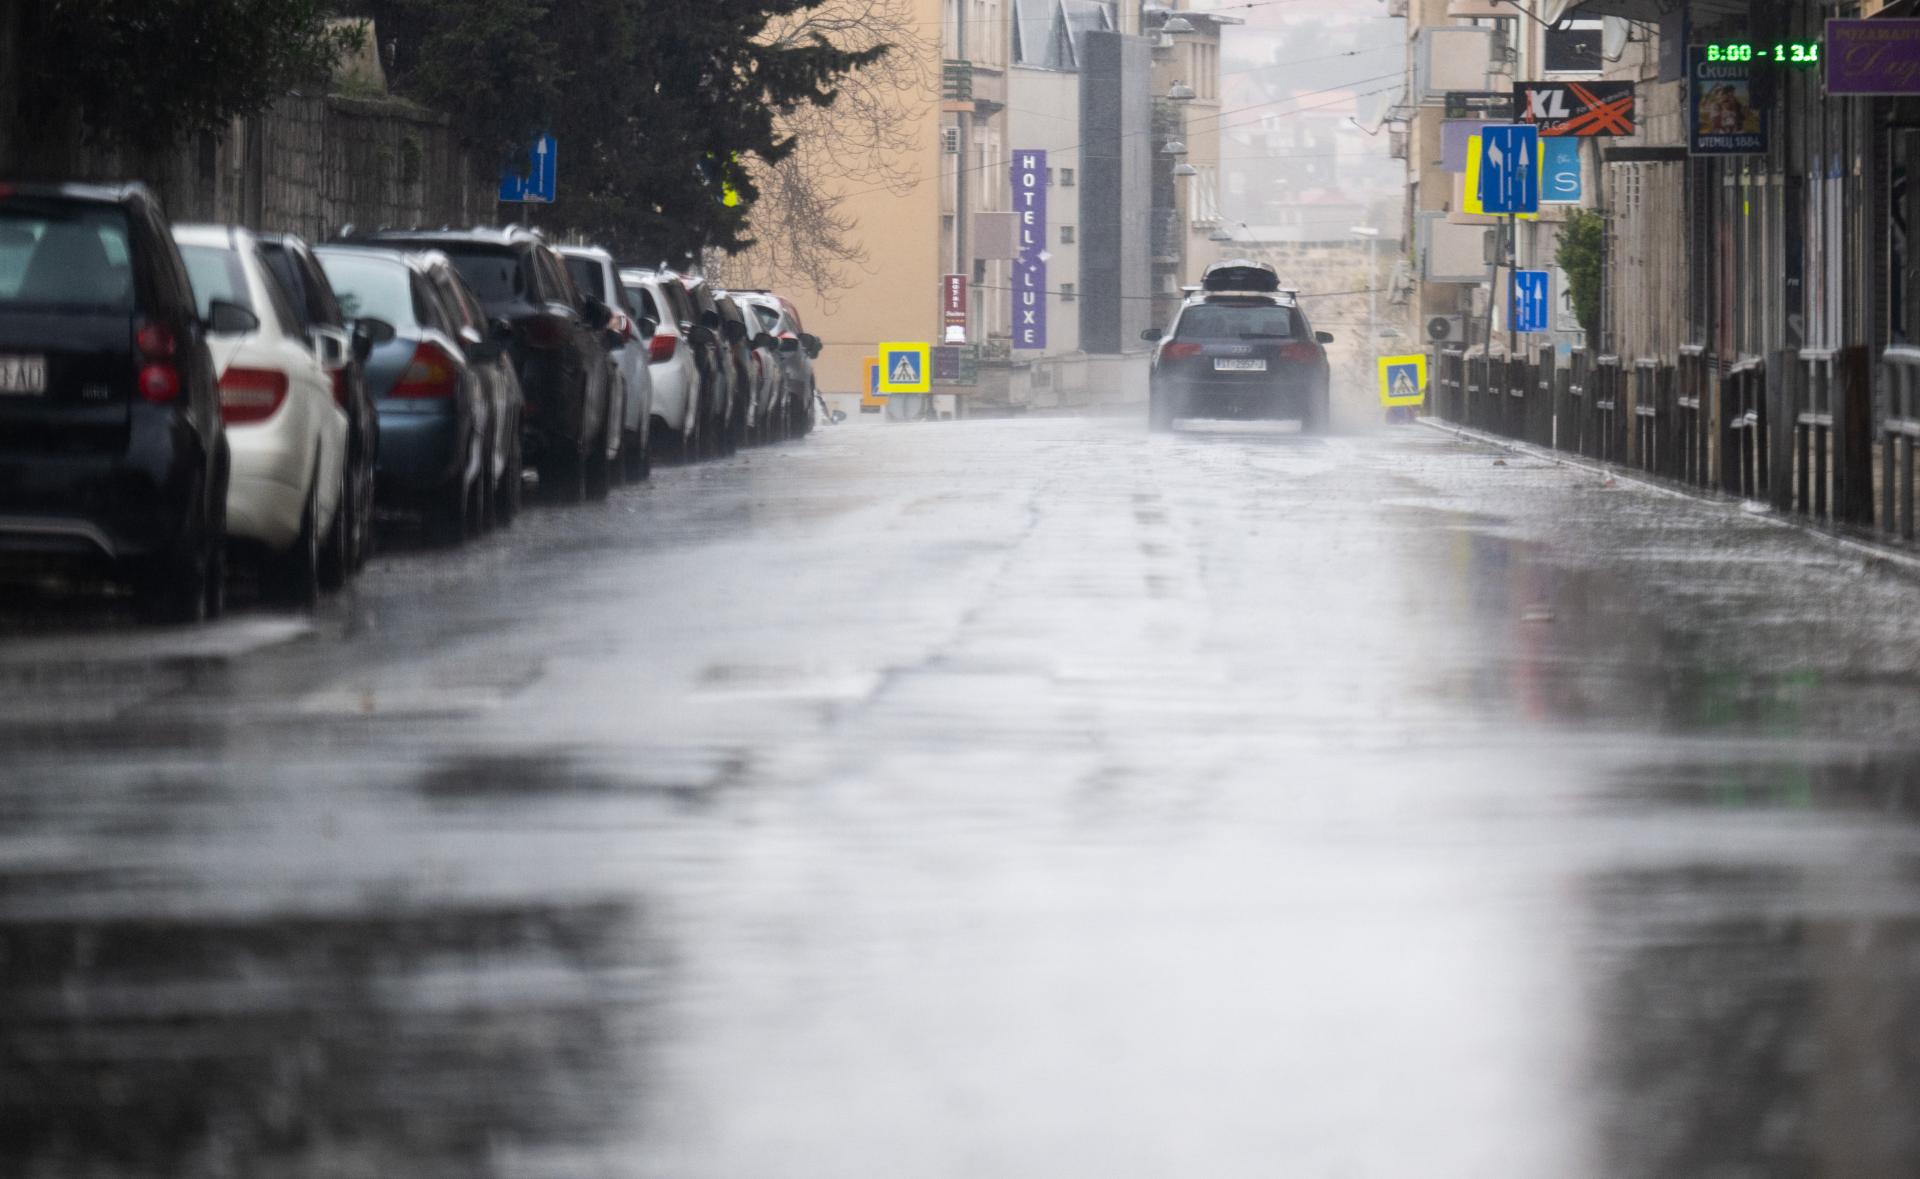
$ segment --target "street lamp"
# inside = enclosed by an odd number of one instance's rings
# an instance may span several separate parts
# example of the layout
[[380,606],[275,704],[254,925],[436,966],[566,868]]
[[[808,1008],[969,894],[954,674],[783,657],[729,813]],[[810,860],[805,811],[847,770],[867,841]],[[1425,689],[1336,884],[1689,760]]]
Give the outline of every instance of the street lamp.
[[1177,140],[1170,140],[1165,143],[1161,150],[1161,154],[1172,156],[1181,156],[1186,155],[1188,150],[1183,141]]
[[1180,102],[1193,102],[1197,96],[1195,90],[1183,81],[1175,81],[1166,96],[1169,101]]
[[1167,34],[1191,33],[1195,31],[1195,26],[1183,16],[1173,15],[1160,26],[1160,31]]
[[1184,162],[1181,162],[1172,169],[1172,175],[1176,177],[1192,177],[1198,175],[1198,169],[1192,165]]

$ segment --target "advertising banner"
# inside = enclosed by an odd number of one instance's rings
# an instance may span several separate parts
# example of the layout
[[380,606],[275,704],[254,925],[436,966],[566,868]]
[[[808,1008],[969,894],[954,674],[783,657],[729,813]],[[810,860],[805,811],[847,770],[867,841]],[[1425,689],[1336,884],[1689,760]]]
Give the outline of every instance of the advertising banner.
[[1698,156],[1721,156],[1763,154],[1769,150],[1770,112],[1754,102],[1751,62],[1711,61],[1707,46],[1694,46],[1689,48],[1689,153]]
[[1920,95],[1920,19],[1836,19],[1827,21],[1827,93],[1834,95]]
[[[943,330],[942,341],[960,343],[966,341],[969,315],[968,278],[965,274],[947,274],[942,277]],[[957,339],[953,331],[958,328]]]
[[1583,199],[1583,172],[1581,151],[1578,139],[1562,138],[1544,139],[1542,144],[1544,167],[1541,199],[1543,204],[1580,204]]
[[1636,134],[1636,92],[1633,82],[1520,82],[1515,84],[1516,121],[1535,124],[1544,138],[1569,137],[1583,138],[1629,136]]
[[1013,346],[1017,349],[1045,349],[1047,345],[1047,153],[1043,151],[1014,151],[1012,173],[1013,210],[1018,217],[1018,252],[1012,271]]

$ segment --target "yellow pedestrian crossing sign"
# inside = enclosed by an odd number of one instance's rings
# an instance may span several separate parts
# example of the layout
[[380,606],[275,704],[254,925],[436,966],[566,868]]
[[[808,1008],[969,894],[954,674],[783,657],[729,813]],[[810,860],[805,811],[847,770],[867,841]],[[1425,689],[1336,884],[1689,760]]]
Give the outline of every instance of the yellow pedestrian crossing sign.
[[1427,383],[1427,357],[1417,354],[1407,356],[1385,357],[1379,359],[1380,392],[1382,404],[1387,407],[1418,406],[1424,402]]
[[926,343],[882,343],[879,350],[881,393],[931,393],[931,345]]

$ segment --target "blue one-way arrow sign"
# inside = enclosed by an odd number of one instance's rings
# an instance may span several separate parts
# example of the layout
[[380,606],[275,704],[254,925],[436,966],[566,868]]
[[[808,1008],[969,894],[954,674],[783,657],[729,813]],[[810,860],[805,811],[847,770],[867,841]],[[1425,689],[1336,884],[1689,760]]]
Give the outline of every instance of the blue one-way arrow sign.
[[1537,126],[1526,124],[1493,124],[1482,127],[1481,200],[1487,214],[1537,214],[1539,210],[1540,135]]
[[1510,306],[1510,320],[1513,330],[1520,333],[1544,332],[1550,330],[1550,313],[1551,291],[1550,272],[1543,270],[1519,270],[1514,272]]
[[531,173],[525,177],[510,169],[501,178],[498,200],[502,202],[535,203],[553,203],[557,192],[557,140],[550,134],[540,137],[530,150]]

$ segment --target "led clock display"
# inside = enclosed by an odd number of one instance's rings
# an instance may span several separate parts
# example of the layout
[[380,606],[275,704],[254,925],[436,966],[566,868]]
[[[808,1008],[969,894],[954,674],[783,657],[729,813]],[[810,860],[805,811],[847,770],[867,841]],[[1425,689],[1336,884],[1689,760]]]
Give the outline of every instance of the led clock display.
[[1822,61],[1822,44],[1818,41],[1793,41],[1766,45],[1747,43],[1710,43],[1706,47],[1706,61],[1718,63],[1762,63],[1809,67],[1817,66]]

